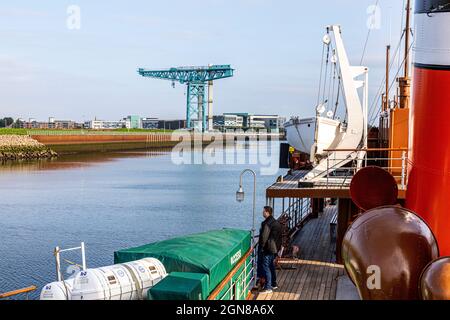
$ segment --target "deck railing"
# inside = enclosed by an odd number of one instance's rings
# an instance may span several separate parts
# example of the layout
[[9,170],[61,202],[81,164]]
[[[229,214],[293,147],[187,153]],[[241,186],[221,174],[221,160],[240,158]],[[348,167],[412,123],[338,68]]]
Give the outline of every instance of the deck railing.
[[[352,177],[361,169],[371,163],[377,163],[381,167],[392,174],[397,181],[401,190],[405,190],[406,188],[408,176],[408,166],[410,163],[407,156],[407,149],[399,148],[397,149],[382,148],[378,149],[330,149],[324,151],[331,152],[347,151],[352,153],[346,158],[336,158],[336,153],[334,153],[335,156],[331,158],[327,156],[326,183],[326,188],[333,187],[348,187]],[[371,152],[392,152],[401,153],[401,156],[391,157],[386,156],[372,157],[367,156]],[[330,165],[331,160],[336,164],[336,160],[340,166],[343,162],[347,162],[350,165],[342,167],[335,167]]]
[[251,286],[255,284],[256,280],[256,270],[257,248],[257,243],[247,252],[225,278],[213,291],[209,296],[207,300],[243,300],[247,299],[251,292]]

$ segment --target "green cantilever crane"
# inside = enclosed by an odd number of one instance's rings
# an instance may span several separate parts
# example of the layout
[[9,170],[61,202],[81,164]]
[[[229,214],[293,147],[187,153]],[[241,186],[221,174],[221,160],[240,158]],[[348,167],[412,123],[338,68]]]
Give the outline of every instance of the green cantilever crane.
[[[233,76],[234,69],[229,65],[209,65],[211,66],[191,67],[181,67],[158,70],[150,70],[139,68],[138,72],[141,76],[172,81],[173,86],[177,82],[187,85],[187,89],[186,124],[187,128],[193,128],[202,132],[213,129],[212,94],[213,81]],[[208,118],[205,111],[205,95],[207,84],[208,86]]]

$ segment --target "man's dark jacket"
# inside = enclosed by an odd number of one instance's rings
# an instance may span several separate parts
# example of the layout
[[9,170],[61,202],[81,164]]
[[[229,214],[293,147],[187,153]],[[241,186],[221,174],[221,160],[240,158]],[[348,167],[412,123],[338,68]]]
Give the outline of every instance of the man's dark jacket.
[[259,241],[259,250],[264,254],[277,254],[281,247],[282,238],[281,231],[281,224],[272,216],[270,216],[264,220],[261,225]]

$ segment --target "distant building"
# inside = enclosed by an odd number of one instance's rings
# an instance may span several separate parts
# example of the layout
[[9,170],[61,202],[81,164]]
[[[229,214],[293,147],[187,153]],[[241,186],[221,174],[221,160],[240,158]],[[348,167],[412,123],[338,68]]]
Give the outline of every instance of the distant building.
[[131,129],[141,129],[142,127],[141,120],[140,116],[136,115],[129,115],[124,119],[126,123],[126,128]]
[[27,121],[22,120],[24,119],[18,119],[16,123],[16,126],[20,128],[31,129],[74,129],[78,127],[80,125],[75,122],[76,121],[66,120],[56,120],[53,118],[49,118],[48,122],[37,121],[36,119],[31,118]]
[[159,120],[158,123],[158,129],[167,130],[177,130],[186,128],[186,120]]
[[159,121],[157,118],[142,118],[141,120],[141,124],[143,129],[158,129]]
[[92,120],[85,122],[84,127],[88,129],[99,130],[105,129],[108,130],[126,128],[126,121],[124,120],[115,121],[97,120]]
[[228,131],[255,131],[257,132],[261,130],[273,132],[277,132],[283,127],[279,125],[285,122],[285,118],[281,117],[277,115],[254,115],[247,113],[224,113],[223,116],[216,116],[213,118],[214,128],[215,129],[227,132]]
[[285,117],[281,117],[281,115],[278,119],[278,125],[279,129],[284,130],[284,125],[287,121],[287,118]]

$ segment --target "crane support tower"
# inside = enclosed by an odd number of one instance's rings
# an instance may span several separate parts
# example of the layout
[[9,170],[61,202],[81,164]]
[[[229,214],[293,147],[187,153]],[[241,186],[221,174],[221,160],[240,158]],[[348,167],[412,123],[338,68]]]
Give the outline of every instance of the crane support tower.
[[[225,78],[232,77],[234,72],[230,65],[211,65],[207,66],[178,67],[174,68],[157,70],[151,70],[139,68],[138,73],[144,77],[159,79],[172,81],[173,86],[177,82],[187,85],[186,102],[186,126],[202,132],[213,129],[213,95],[212,93],[213,81]],[[208,116],[206,113],[206,104],[208,104]],[[206,97],[206,91],[208,91],[208,95]]]

